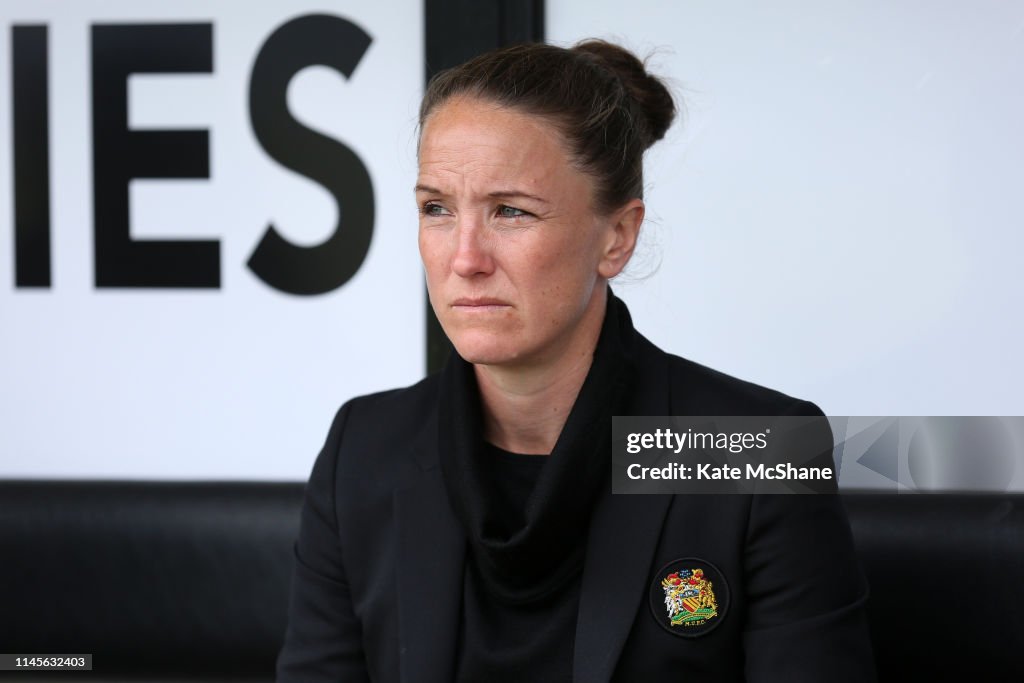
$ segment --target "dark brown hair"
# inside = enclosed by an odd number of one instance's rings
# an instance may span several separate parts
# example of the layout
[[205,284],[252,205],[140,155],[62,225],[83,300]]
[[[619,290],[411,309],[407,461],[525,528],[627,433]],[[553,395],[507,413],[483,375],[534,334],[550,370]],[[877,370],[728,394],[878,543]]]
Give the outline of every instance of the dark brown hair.
[[437,74],[429,83],[421,105],[419,119],[421,129],[429,115],[439,106],[454,96],[476,97],[527,113],[550,118],[564,135],[577,166],[596,179],[595,209],[602,213],[608,213],[631,199],[643,197],[643,174],[642,159],[644,151],[664,136],[675,116],[676,108],[671,93],[659,79],[647,73],[645,66],[635,55],[619,46],[602,40],[584,40],[569,49],[540,43],[513,45],[483,54],[461,65]]

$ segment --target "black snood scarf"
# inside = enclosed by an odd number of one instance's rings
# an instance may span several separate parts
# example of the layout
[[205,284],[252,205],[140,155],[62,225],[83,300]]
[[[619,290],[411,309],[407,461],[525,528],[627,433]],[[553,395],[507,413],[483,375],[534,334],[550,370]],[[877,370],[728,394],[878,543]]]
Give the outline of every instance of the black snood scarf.
[[484,441],[481,401],[472,365],[453,352],[442,371],[439,412],[440,464],[450,503],[466,532],[473,560],[489,592],[507,603],[524,603],[544,599],[569,582],[582,568],[589,521],[596,497],[603,491],[610,491],[611,451],[611,418],[624,407],[633,375],[631,347],[634,331],[626,306],[609,289],[607,307],[592,364],[566,422],[526,504],[523,526],[509,534],[499,523],[493,505],[497,495],[481,461]]

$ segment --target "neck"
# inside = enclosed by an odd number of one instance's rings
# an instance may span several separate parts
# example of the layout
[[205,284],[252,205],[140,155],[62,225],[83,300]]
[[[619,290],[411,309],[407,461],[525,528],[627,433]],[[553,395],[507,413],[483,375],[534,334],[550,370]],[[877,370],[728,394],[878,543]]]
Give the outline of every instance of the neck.
[[482,402],[484,423],[484,436],[486,440],[507,451],[528,454],[548,454],[552,452],[592,364],[607,305],[607,288],[600,288],[593,296],[573,336],[563,349],[546,362],[524,367],[512,367],[477,364],[474,368]]

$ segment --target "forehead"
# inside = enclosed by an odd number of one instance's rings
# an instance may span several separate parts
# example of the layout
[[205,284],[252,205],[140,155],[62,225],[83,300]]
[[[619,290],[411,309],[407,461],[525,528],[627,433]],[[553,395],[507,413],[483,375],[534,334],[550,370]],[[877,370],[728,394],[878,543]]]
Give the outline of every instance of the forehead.
[[419,149],[420,182],[428,179],[436,183],[451,182],[471,185],[513,181],[534,189],[551,188],[551,184],[581,173],[573,167],[561,133],[549,120],[508,107],[477,99],[455,98],[437,108],[424,122]]

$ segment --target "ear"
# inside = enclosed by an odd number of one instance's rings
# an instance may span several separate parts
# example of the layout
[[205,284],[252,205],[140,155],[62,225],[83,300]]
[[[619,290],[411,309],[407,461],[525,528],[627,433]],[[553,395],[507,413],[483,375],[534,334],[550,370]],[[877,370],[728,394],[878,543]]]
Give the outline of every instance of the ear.
[[608,228],[607,237],[601,260],[598,265],[598,272],[604,279],[609,279],[619,274],[628,262],[634,250],[645,213],[645,206],[643,200],[634,198],[612,213],[608,220]]

